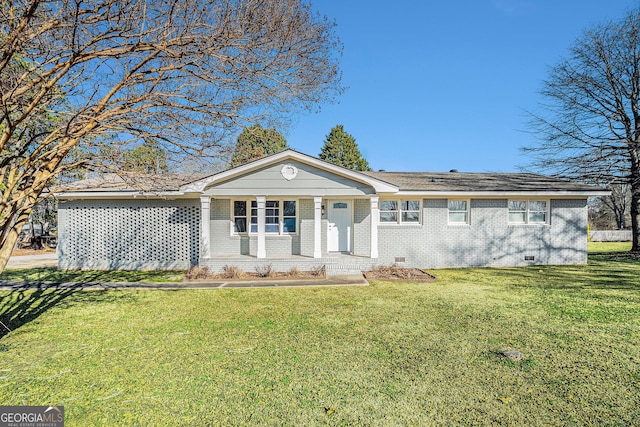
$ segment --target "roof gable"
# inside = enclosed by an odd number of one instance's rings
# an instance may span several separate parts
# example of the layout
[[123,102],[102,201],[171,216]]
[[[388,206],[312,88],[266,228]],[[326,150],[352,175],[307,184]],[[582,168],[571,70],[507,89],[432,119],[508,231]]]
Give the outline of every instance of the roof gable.
[[213,182],[204,189],[202,194],[214,197],[229,196],[249,196],[268,195],[273,197],[278,196],[300,196],[309,197],[313,196],[332,197],[356,197],[375,194],[373,187],[368,183],[364,183],[291,158],[267,165],[261,168],[249,171],[244,174]]
[[323,171],[364,184],[370,187],[377,193],[392,193],[398,191],[398,187],[375,177],[341,167],[290,149],[278,153],[249,163],[215,174],[203,179],[181,186],[179,191],[188,192],[203,192],[210,186],[236,178],[241,177],[250,173],[287,160],[293,160],[316,168]]

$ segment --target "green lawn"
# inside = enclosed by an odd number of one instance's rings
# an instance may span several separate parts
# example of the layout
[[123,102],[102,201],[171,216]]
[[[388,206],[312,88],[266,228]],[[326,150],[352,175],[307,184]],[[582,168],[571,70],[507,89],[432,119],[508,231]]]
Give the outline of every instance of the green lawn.
[[166,271],[162,270],[154,271],[129,271],[117,270],[111,271],[89,270],[59,270],[55,267],[40,267],[38,268],[25,268],[7,269],[0,274],[0,280],[4,280],[21,282],[28,281],[65,283],[63,282],[82,282],[86,283],[91,282],[179,282],[183,280],[184,271]]
[[[0,401],[4,405],[65,405],[66,425],[557,425],[640,425],[640,264],[637,260],[596,254],[587,266],[436,270],[437,282],[428,284],[373,282],[370,287],[229,289],[165,291],[29,291],[0,293],[0,319],[14,331],[0,338]],[[496,354],[502,349],[516,349],[524,355],[521,363],[509,361]]]
[[595,253],[627,252],[631,250],[632,244],[631,242],[588,242],[588,252],[592,254]]

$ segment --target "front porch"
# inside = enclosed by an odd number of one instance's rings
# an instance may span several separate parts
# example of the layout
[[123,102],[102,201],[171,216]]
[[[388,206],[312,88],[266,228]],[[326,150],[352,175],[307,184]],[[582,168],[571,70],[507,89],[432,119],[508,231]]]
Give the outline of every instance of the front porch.
[[295,268],[301,271],[312,271],[324,267],[327,276],[358,274],[371,269],[371,267],[377,264],[377,259],[341,253],[331,253],[319,258],[297,255],[286,255],[268,256],[261,258],[249,255],[235,255],[231,254],[219,255],[199,259],[199,265],[208,268],[214,272],[221,272],[225,266],[232,266],[246,272],[251,272],[270,267],[275,271],[288,271]]
[[348,252],[357,256],[378,259],[378,195],[331,198],[317,196],[311,197],[294,195],[283,197],[258,196],[252,197],[222,197],[200,196],[200,258],[205,259],[232,256],[248,256],[261,259],[296,256],[309,257],[321,261],[331,253]]

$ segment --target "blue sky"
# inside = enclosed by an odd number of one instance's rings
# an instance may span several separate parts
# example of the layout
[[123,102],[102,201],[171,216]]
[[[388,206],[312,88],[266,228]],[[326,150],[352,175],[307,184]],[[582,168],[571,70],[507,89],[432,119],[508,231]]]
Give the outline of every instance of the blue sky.
[[526,110],[535,110],[542,99],[537,93],[550,67],[556,64],[585,29],[620,17],[639,1],[619,0],[476,0],[445,1],[315,0],[314,8],[336,21],[338,34],[345,47],[342,59],[343,83],[348,88],[337,104],[323,105],[320,113],[302,115],[285,133],[289,146],[310,155],[317,156],[330,129],[340,123],[355,137],[361,151],[374,170],[442,171],[513,172],[528,161],[519,153],[519,148],[534,143],[534,137],[526,132]]

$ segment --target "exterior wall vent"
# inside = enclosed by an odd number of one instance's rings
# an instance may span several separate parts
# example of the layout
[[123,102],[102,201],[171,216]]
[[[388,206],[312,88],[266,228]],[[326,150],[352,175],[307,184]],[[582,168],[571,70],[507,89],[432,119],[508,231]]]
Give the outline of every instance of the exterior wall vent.
[[398,263],[404,263],[405,261],[405,257],[395,257],[395,262]]
[[525,261],[533,261],[535,260],[535,256],[531,255],[525,255],[524,258]]

